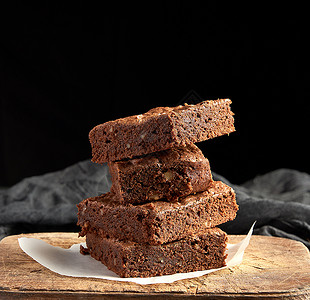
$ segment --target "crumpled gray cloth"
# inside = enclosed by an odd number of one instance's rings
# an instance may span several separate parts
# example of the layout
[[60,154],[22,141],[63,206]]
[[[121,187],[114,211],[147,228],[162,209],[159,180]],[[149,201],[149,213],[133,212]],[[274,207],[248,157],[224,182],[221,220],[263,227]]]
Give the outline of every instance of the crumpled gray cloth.
[[241,185],[235,185],[218,175],[213,176],[215,180],[220,180],[231,186],[235,190],[239,209],[237,216],[234,220],[220,226],[225,231],[232,234],[245,234],[254,221],[257,221],[254,232],[256,234],[288,238],[303,242],[310,250],[310,175],[295,170],[285,169],[279,169],[255,178]]
[[[77,223],[77,211],[76,204],[86,198],[98,195],[109,191],[111,183],[107,164],[99,165],[87,160],[73,165],[63,170],[43,175],[27,178],[10,188],[0,191],[0,239],[7,235],[25,232],[54,231],[78,231]],[[220,180],[231,186],[236,192],[239,209],[236,219],[219,226],[229,234],[245,234],[253,223],[257,220],[254,233],[288,238],[301,241],[310,249],[310,175],[295,170],[285,169],[279,169],[253,179],[241,185],[236,185],[219,175],[213,173],[214,180]]]

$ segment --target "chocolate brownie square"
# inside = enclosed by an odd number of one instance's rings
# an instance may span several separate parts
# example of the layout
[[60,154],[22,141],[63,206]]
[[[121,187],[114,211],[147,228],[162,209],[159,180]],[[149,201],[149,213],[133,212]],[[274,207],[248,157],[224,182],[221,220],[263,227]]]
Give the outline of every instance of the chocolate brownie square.
[[89,137],[92,148],[92,161],[96,163],[101,163],[139,156],[176,147],[185,146],[189,144],[199,142],[230,133],[235,131],[234,124],[233,114],[230,108],[231,100],[227,99],[220,99],[216,100],[205,101],[195,105],[182,105],[175,107],[158,107],[150,110],[146,113],[110,121],[95,127],[89,132]]
[[191,144],[186,147],[173,148],[146,155],[142,157],[108,163],[112,182],[112,190],[116,195],[115,199],[119,199],[121,202],[128,203],[137,204],[164,198],[170,201],[176,201],[179,197],[206,190],[212,181],[212,177],[209,162],[198,147],[193,144]]
[[121,277],[148,277],[205,270],[208,269],[219,268],[225,266],[227,239],[227,234],[218,228],[207,229],[195,235],[190,235],[183,239],[170,243],[159,245],[148,245],[125,241],[120,241],[110,238],[104,238],[95,232],[86,233],[86,242],[88,249],[81,248],[81,253],[89,252],[92,257],[101,262]]
[[170,242],[184,238],[190,234],[194,234],[206,228],[211,228],[234,219],[238,210],[233,189],[219,181],[214,181],[206,191],[179,198],[177,202],[172,202],[159,200],[140,205],[122,204],[116,199],[114,194],[110,192],[97,197],[89,198],[84,200],[78,204],[78,225],[82,227],[80,234],[82,236],[94,230],[100,231],[103,237],[154,245]]

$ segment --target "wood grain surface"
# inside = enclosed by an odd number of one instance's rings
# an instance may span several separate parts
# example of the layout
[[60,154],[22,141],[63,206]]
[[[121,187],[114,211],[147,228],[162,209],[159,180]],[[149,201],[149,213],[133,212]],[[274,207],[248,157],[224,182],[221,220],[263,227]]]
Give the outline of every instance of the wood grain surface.
[[[83,242],[83,238],[78,238],[76,233],[38,233],[24,235],[10,236],[3,239],[0,243],[0,299],[25,299],[117,299],[121,298],[130,299],[191,299],[195,298],[222,299],[232,298],[237,299],[310,299],[310,258],[308,249],[301,243],[287,239],[261,236],[252,236],[250,244],[246,250],[242,264],[236,267],[219,271],[193,279],[183,280],[168,284],[140,285],[135,283],[111,281],[99,279],[66,277],[52,272],[33,260],[20,249],[17,239],[22,236],[39,238],[53,245],[68,248],[73,244]],[[245,236],[229,236],[229,243],[237,243]]]

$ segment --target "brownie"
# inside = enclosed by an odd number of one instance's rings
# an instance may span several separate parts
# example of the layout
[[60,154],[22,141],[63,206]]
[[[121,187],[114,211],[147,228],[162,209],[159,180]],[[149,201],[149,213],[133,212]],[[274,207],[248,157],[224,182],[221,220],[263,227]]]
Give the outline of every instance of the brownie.
[[214,181],[206,191],[179,198],[178,202],[172,202],[159,200],[144,204],[137,205],[129,204],[124,205],[115,199],[115,195],[111,192],[95,197],[86,199],[78,204],[78,225],[82,227],[80,236],[84,236],[85,234],[94,230],[100,231],[102,236],[109,238],[114,238],[120,240],[132,241],[143,244],[147,243],[152,245],[161,244],[177,240],[198,232],[203,229],[207,228],[211,228],[235,218],[238,207],[235,198],[235,194],[232,188],[219,181]]
[[89,132],[89,137],[92,148],[92,161],[96,163],[101,163],[139,156],[176,147],[184,146],[216,137],[235,131],[234,124],[233,114],[230,108],[231,100],[227,99],[219,99],[215,100],[205,101],[195,105],[182,105],[175,107],[160,107],[154,108],[143,114],[128,117],[110,121],[95,127]]
[[125,241],[121,241],[109,238],[102,238],[100,234],[96,234],[96,232],[87,233],[86,237],[87,251],[81,246],[81,253],[89,252],[92,257],[100,261],[110,269],[121,277],[150,277],[155,276],[189,272],[217,268],[225,266],[227,239],[227,234],[218,228],[206,229],[196,235],[190,235],[183,239],[173,242],[161,245],[148,245]]
[[115,199],[119,199],[122,202],[136,204],[143,203],[153,200],[158,200],[164,198],[170,201],[176,201],[179,197],[206,190],[212,181],[212,177],[209,162],[198,147],[193,144],[191,144],[186,147],[173,148],[149,154],[143,157],[108,163],[112,182],[112,190],[116,195]]

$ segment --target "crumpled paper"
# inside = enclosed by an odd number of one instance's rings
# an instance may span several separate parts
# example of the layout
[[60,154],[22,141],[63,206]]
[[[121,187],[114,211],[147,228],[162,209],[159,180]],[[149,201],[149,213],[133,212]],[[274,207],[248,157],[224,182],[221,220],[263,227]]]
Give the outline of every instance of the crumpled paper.
[[108,269],[100,262],[94,259],[89,255],[84,255],[80,254],[80,245],[86,247],[85,243],[75,244],[68,249],[53,246],[39,239],[22,237],[18,239],[19,244],[22,250],[32,258],[43,266],[56,273],[67,276],[78,277],[84,277],[97,278],[109,280],[134,282],[140,284],[171,283],[178,280],[193,278],[205,275],[212,272],[238,265],[242,262],[244,252],[248,245],[253,231],[254,223],[250,229],[246,237],[240,242],[236,244],[228,244],[227,249],[227,253],[226,266],[220,268],[193,272],[185,273],[178,273],[171,275],[158,276],[146,278],[121,278],[116,274]]

